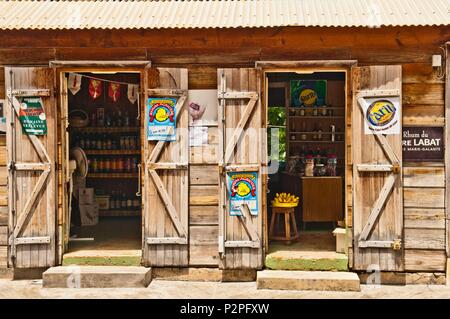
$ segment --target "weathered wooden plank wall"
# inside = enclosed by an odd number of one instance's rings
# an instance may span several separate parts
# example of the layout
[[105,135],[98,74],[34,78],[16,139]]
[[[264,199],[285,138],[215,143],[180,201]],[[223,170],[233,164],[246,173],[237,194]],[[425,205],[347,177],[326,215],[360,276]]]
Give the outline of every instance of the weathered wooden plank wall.
[[[294,28],[206,30],[182,31],[177,30],[95,31],[80,30],[74,31],[5,31],[0,34],[0,64],[46,64],[51,60],[152,60],[153,65],[187,67],[189,71],[189,89],[217,88],[217,67],[253,66],[256,60],[357,59],[359,65],[401,64],[403,69],[403,125],[444,125],[444,82],[437,79],[430,65],[432,54],[441,54],[439,46],[450,40],[450,29],[446,27],[396,27],[392,28]],[[443,271],[445,266],[445,252],[441,238],[445,236],[444,207],[444,168],[423,163],[421,169],[404,162],[405,240],[405,271]],[[217,147],[213,141],[208,146],[190,149],[191,168],[190,205],[191,217],[189,222],[192,234],[210,234],[209,238],[192,236],[191,254],[193,263],[217,264],[215,259],[202,260],[195,252],[207,247],[217,247],[216,222],[217,196],[217,182],[204,174],[217,168]],[[2,178],[6,171],[4,139],[0,139],[0,230],[0,266],[2,255],[2,238],[1,225],[6,223],[6,178]],[[352,222],[351,186],[348,185],[348,225]],[[3,69],[0,69],[0,98],[4,97]],[[351,155],[351,142],[347,152]],[[307,47],[298,44],[307,43]]]
[[[190,243],[189,241],[189,264],[195,266],[206,266],[217,267],[219,259],[218,252],[218,221],[218,208],[219,202],[218,193],[219,181],[218,158],[218,146],[219,140],[217,123],[208,127],[208,144],[200,146],[190,146],[190,152],[189,183],[190,184],[189,217]],[[217,68],[210,66],[199,66],[189,68],[189,89],[217,89]]]
[[[405,271],[445,271],[446,262],[445,243],[446,230],[445,221],[445,169],[444,164],[420,163],[404,163],[403,173],[404,181],[404,233],[405,255]],[[429,63],[409,63],[403,65],[403,126],[445,126],[445,104],[444,99],[445,81],[437,79],[435,72]]]
[[[6,267],[7,263],[7,252],[8,224],[8,218],[7,195],[7,180],[6,157],[6,138],[5,134],[1,134],[0,137],[0,268]],[[0,99],[5,99],[5,79],[4,68],[0,68]]]

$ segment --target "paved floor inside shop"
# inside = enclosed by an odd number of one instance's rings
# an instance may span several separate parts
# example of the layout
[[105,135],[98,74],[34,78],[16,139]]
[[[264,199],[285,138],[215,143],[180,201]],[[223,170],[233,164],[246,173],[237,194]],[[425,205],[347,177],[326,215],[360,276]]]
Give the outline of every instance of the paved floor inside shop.
[[140,265],[142,239],[141,234],[141,219],[138,217],[100,217],[98,225],[93,226],[86,226],[82,227],[77,237],[80,238],[94,238],[94,241],[70,241],[68,252],[64,254],[63,264],[94,265]]
[[269,242],[269,253],[266,257],[266,267],[270,269],[289,270],[335,270],[344,271],[348,269],[348,257],[342,253],[336,253],[336,240],[331,231],[300,231],[300,236],[298,240],[290,245],[287,245],[281,242]]

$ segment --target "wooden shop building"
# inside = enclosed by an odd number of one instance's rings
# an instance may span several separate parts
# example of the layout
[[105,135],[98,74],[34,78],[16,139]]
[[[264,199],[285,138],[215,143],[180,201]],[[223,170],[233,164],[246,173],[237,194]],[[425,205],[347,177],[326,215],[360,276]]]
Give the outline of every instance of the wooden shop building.
[[[317,7],[314,1],[104,1],[70,2],[0,1],[0,88],[6,131],[0,141],[0,268],[47,268],[59,265],[82,264],[142,265],[156,269],[185,267],[236,270],[282,269],[351,271],[368,274],[376,270],[407,282],[412,275],[444,283],[449,255],[450,182],[449,153],[444,151],[449,140],[450,98],[449,73],[450,10],[448,1],[380,0],[361,8],[361,1],[348,0],[342,8],[327,2]],[[271,207],[277,193],[291,193],[300,198],[298,206],[289,210]]]

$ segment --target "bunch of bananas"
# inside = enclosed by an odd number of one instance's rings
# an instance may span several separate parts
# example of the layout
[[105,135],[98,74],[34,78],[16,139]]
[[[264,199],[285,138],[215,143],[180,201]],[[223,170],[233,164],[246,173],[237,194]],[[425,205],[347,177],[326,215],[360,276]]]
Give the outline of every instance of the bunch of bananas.
[[282,193],[276,193],[276,195],[272,203],[273,206],[282,206],[280,207],[286,206],[293,207],[297,206],[299,201],[299,197],[289,193],[284,192]]

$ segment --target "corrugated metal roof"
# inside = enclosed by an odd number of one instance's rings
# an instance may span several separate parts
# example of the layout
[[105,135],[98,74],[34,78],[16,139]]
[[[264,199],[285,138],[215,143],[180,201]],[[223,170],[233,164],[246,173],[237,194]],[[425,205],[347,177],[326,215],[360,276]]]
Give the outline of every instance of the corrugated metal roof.
[[225,28],[248,27],[274,27],[285,26],[354,27],[446,25],[450,25],[450,0],[247,0],[171,1],[164,1],[0,1],[0,30],[29,29],[147,29],[170,28]]

